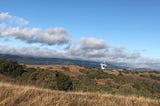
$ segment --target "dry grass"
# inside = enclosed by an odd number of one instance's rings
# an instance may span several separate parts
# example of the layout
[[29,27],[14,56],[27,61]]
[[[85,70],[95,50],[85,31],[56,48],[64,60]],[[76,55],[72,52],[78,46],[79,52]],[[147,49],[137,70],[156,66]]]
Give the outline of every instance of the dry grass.
[[114,69],[115,70],[109,70],[111,71],[106,70],[103,72],[109,73],[107,74],[111,74],[117,76],[119,75],[119,71]]
[[0,82],[0,106],[160,106],[160,101],[158,100],[154,100],[146,98],[127,97],[114,95],[104,94],[92,93],[72,92],[53,91],[51,90],[37,88],[33,87],[25,86],[11,85],[13,84],[4,83]]
[[53,70],[58,70],[63,72],[67,75],[72,76],[77,76],[82,75],[84,74],[80,72],[81,69],[85,69],[85,68],[80,66],[74,65],[26,65],[27,67],[36,68],[44,69]]
[[100,85],[104,86],[106,83],[106,79],[95,79],[96,83],[99,85]]

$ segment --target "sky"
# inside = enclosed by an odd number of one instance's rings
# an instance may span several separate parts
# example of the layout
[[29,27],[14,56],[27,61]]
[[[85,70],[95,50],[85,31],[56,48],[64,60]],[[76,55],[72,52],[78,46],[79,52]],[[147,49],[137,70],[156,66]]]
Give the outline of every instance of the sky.
[[151,68],[155,63],[154,67],[160,67],[160,51],[159,47],[160,37],[160,0],[0,0],[0,53],[9,54],[28,55],[32,56],[49,57],[60,57],[77,59],[77,58],[81,59],[99,61],[107,61],[123,63],[127,63],[135,67],[146,67]]

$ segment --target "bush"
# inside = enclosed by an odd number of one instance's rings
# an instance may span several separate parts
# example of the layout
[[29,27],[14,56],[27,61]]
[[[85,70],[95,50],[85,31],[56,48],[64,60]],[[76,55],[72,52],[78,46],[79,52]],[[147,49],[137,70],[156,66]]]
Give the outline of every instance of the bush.
[[152,79],[160,81],[160,76],[158,76],[150,75],[150,76]]
[[[85,75],[86,73],[86,76],[90,79],[100,79],[109,78],[113,78],[114,76],[110,74],[106,73],[101,70],[86,70]],[[84,73],[82,70],[80,71]]]
[[61,90],[68,91],[73,89],[73,86],[72,81],[70,77],[63,74],[63,73],[58,72],[56,73],[57,85],[58,89]]
[[12,77],[16,77],[19,76],[24,72],[26,71],[24,70],[22,65],[19,65],[17,61],[9,60],[5,59],[1,59],[3,60],[0,60],[0,73],[5,74],[3,75],[8,75]]
[[36,86],[39,86],[45,88],[53,89],[57,89],[57,81],[55,75],[57,74],[53,71],[49,70],[43,70],[39,69],[35,71],[33,70],[34,71],[25,77],[29,76],[28,77],[27,80],[31,81],[31,82],[35,83]]

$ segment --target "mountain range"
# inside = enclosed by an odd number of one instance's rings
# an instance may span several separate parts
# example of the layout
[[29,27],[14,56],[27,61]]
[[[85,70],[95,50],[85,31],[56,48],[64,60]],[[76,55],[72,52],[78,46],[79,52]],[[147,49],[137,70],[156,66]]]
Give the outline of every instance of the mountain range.
[[[93,61],[81,60],[72,59],[62,58],[50,58],[40,57],[24,56],[17,55],[5,54],[0,54],[0,58],[3,59],[10,59],[15,60],[21,63],[27,64],[44,65],[58,65],[56,64],[61,65],[76,65],[88,67],[95,68],[100,68],[100,62]],[[152,70],[155,68],[138,68],[130,66],[129,65],[124,63],[125,64],[121,63],[115,63],[107,62],[107,68],[114,69],[129,69],[141,71],[148,70]]]
[[[23,56],[14,55],[6,54],[0,54],[0,58],[3,59],[10,59],[15,60],[21,63],[27,64],[31,64],[35,65],[33,64],[38,65],[36,64],[41,65],[58,65],[56,64],[61,65],[76,65],[95,68],[100,68],[100,62],[91,61],[81,60],[65,59],[67,58],[63,59],[65,58],[61,59],[63,58],[47,58],[39,57]],[[107,67],[110,68],[114,69],[125,68],[125,67],[118,66],[111,63],[107,63]]]

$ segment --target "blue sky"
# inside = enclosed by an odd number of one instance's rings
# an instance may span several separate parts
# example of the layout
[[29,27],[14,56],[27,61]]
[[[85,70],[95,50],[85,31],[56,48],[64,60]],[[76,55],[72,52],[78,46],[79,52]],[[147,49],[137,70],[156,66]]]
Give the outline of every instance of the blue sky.
[[[39,27],[37,28],[46,29],[52,27],[60,27],[65,29],[68,33],[72,41],[77,41],[82,38],[91,37],[104,40],[108,46],[120,46],[124,47],[126,52],[132,52],[130,53],[136,52],[140,53],[143,57],[156,58],[160,58],[160,50],[158,45],[160,41],[160,0],[0,0],[0,12],[8,12],[9,15],[20,17],[28,21],[29,23],[28,28]],[[15,45],[28,45],[28,44],[18,40]],[[3,40],[3,43],[9,44],[15,43],[15,41],[9,42]],[[41,44],[33,43],[29,45],[41,46],[39,45]],[[54,48],[51,46],[45,45],[45,47]],[[0,38],[1,41],[4,38]]]

